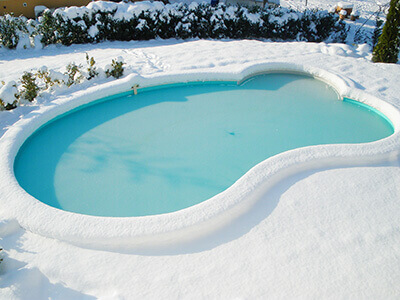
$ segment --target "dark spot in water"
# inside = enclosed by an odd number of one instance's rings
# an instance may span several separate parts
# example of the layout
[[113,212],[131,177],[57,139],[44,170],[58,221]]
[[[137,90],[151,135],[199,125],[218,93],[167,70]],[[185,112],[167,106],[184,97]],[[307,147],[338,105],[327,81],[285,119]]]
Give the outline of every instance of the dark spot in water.
[[231,135],[234,136],[235,134],[235,132],[227,132]]

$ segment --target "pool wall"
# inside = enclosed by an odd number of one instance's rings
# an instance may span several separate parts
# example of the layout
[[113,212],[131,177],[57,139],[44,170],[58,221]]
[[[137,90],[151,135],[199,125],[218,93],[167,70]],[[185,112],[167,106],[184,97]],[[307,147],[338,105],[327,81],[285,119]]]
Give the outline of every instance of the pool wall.
[[[277,183],[291,175],[306,170],[335,167],[367,165],[391,161],[398,159],[400,146],[400,112],[390,104],[358,89],[353,81],[333,73],[303,65],[280,63],[254,65],[237,73],[183,73],[144,77],[133,75],[66,96],[62,96],[25,116],[11,127],[0,140],[0,204],[7,218],[17,220],[22,227],[37,234],[66,241],[80,246],[101,249],[145,249],[151,247],[160,247],[174,243],[183,243],[205,236],[222,227],[249,210],[258,201],[268,201],[267,191]],[[19,149],[28,137],[45,123],[79,106],[92,103],[101,98],[108,97],[131,90],[133,85],[139,84],[139,88],[153,87],[183,82],[220,81],[234,81],[240,83],[254,75],[286,72],[305,74],[327,83],[336,90],[341,99],[349,98],[374,108],[386,116],[391,121],[395,132],[390,136],[378,141],[362,144],[319,145],[295,149],[271,157],[256,165],[225,191],[197,205],[178,211],[166,214],[141,217],[98,217],[73,213],[50,207],[26,193],[19,185],[14,175],[13,164]]]

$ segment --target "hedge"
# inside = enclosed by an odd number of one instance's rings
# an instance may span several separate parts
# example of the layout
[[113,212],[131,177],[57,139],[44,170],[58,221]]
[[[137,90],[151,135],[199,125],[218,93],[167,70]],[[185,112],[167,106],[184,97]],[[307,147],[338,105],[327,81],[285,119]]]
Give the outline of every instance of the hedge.
[[0,18],[0,45],[10,49],[16,48],[22,35],[29,34],[32,43],[39,37],[44,45],[56,44],[69,45],[73,44],[96,43],[104,41],[116,41],[147,40],[157,38],[167,39],[171,38],[184,39],[194,38],[209,39],[267,39],[275,41],[342,42],[346,39],[348,29],[345,23],[338,20],[337,16],[326,11],[308,10],[301,12],[281,7],[260,9],[256,7],[251,8],[221,5],[215,7],[205,4],[193,4],[189,5],[179,4],[158,5],[153,9],[148,9],[126,15],[122,18],[117,13],[117,8],[112,10],[90,9],[85,8],[84,13],[70,16],[61,9],[53,11],[48,10],[36,21],[20,17],[5,16]]

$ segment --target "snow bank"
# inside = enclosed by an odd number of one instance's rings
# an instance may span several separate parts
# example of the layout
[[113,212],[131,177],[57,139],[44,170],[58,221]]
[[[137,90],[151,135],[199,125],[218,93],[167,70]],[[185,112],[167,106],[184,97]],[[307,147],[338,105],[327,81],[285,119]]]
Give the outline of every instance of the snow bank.
[[4,219],[0,220],[0,235],[1,237],[5,237],[9,235],[13,234],[17,231],[21,229],[21,228],[18,222],[14,219]]
[[15,96],[18,92],[15,81],[10,81],[4,85],[0,87],[0,99],[3,103],[5,105],[10,104],[10,105],[14,103],[16,101],[16,97]]
[[354,5],[352,3],[346,2],[338,2],[337,6],[343,9],[349,9],[353,8]]
[[[400,112],[391,105],[356,88],[350,81],[343,77],[312,67],[295,64],[278,63],[254,64],[238,72],[223,73],[219,72],[199,72],[173,73],[161,76],[155,75],[144,77],[137,75],[130,75],[124,78],[72,94],[42,107],[37,111],[24,117],[5,133],[0,142],[0,202],[11,218],[15,218],[23,228],[44,236],[60,239],[78,245],[92,248],[115,249],[147,249],[195,239],[207,235],[249,211],[266,191],[280,180],[302,170],[341,165],[355,165],[395,160],[399,154],[400,142],[399,136]],[[395,132],[392,136],[375,142],[365,144],[319,145],[292,150],[272,157],[255,166],[228,189],[206,201],[183,210],[166,214],[142,217],[119,218],[87,216],[68,212],[49,207],[26,193],[18,184],[13,173],[13,163],[18,150],[27,138],[40,126],[59,115],[74,108],[101,98],[130,90],[134,84],[139,84],[140,88],[180,82],[215,80],[236,81],[240,82],[256,74],[276,71],[305,73],[330,84],[338,91],[339,95],[357,100],[371,106],[385,114],[394,124]]]

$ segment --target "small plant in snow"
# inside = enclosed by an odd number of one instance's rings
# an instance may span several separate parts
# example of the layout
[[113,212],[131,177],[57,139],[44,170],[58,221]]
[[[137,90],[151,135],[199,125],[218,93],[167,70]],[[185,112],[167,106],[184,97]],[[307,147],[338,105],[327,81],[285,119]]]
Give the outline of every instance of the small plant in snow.
[[16,82],[12,81],[6,84],[3,80],[1,83],[0,90],[0,110],[10,110],[16,108],[18,102],[17,97],[18,89],[17,91]]
[[111,66],[106,67],[106,69],[105,73],[107,77],[109,77],[111,76],[117,79],[123,76],[124,70],[124,69],[123,65],[125,64],[122,57],[120,57],[116,59],[112,59],[112,61]]
[[21,78],[22,89],[21,90],[19,94],[19,98],[25,99],[31,102],[36,98],[40,89],[36,81],[36,76],[30,72],[24,72],[24,73]]
[[65,75],[67,75],[68,78],[66,82],[64,82],[69,88],[71,85],[81,83],[83,79],[83,77],[80,70],[81,68],[81,66],[76,64],[72,62],[67,65]]
[[[0,265],[3,260],[0,256]],[[0,252],[4,249],[0,248]]]
[[88,74],[87,79],[90,80],[98,76],[99,74],[96,67],[95,66],[95,61],[93,57],[88,57],[90,56],[86,53],[87,70]]
[[48,67],[44,67],[39,70],[38,70],[36,74],[37,78],[41,79],[45,85],[44,88],[46,90],[51,87],[55,84],[60,84],[60,81],[56,79],[54,81],[50,75],[50,73],[47,68]]

